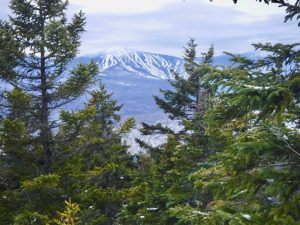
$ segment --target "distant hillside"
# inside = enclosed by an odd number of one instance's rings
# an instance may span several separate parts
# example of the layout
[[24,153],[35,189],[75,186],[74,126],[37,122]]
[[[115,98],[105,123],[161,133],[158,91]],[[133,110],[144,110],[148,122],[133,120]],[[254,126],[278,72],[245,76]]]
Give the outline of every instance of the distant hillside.
[[[139,120],[155,121],[160,118],[165,116],[157,107],[153,99],[153,95],[159,95],[159,89],[166,89],[171,88],[168,82],[168,79],[173,79],[173,71],[183,76],[187,76],[184,69],[184,63],[183,59],[177,57],[166,55],[144,52],[123,48],[113,48],[104,51],[97,54],[84,56],[78,58],[71,63],[70,68],[81,62],[88,62],[92,59],[98,63],[101,71],[99,77],[105,84],[108,90],[114,93],[114,98],[124,105],[121,112],[124,117],[135,116]],[[228,65],[229,63],[227,56],[219,56],[215,58],[215,64]],[[82,99],[77,103],[80,105],[87,99]],[[93,87],[93,88],[97,88],[97,84]]]
[[[90,89],[96,89],[100,80],[104,83],[109,92],[113,92],[113,98],[118,100],[118,103],[123,105],[120,113],[123,119],[130,117],[135,117],[138,124],[141,122],[154,123],[161,122],[175,129],[180,129],[177,123],[169,121],[167,117],[157,106],[152,96],[160,95],[160,89],[168,89],[172,88],[169,84],[168,80],[174,78],[172,70],[185,77],[187,76],[184,69],[184,60],[173,56],[144,52],[122,48],[112,48],[93,55],[88,55],[76,58],[70,65],[70,69],[80,62],[86,63],[94,59],[98,64],[101,72],[97,78],[98,82]],[[142,137],[138,129],[134,129],[126,138],[127,144],[131,146],[132,153],[141,150],[135,142],[135,138],[138,137],[146,141],[155,145],[160,144],[164,141],[165,137],[161,136],[149,137]],[[78,109],[83,107],[90,96],[86,95],[66,107],[69,109]],[[228,56],[223,55],[215,57],[213,64],[226,66],[230,64]]]
[[99,53],[99,54],[94,55],[78,57],[73,63],[80,61],[84,62],[93,59],[98,63],[100,68],[102,72],[106,74],[125,73],[129,73],[146,78],[161,79],[172,79],[172,70],[180,74],[185,75],[184,68],[184,61],[180,58],[172,56],[158,54],[138,51],[124,48],[112,48]]

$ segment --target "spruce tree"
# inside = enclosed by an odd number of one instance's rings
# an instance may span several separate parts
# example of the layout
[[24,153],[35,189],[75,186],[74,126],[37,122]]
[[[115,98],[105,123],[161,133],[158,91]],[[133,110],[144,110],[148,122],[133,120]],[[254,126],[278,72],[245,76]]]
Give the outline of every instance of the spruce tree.
[[181,221],[205,224],[299,224],[299,164],[300,160],[299,147],[299,97],[300,91],[299,68],[299,55],[298,44],[285,45],[281,44],[255,44],[256,49],[265,53],[263,57],[256,60],[231,54],[235,66],[224,69],[208,77],[211,84],[216,87],[214,92],[215,104],[205,117],[208,125],[207,130],[214,142],[219,145],[219,151],[211,158],[213,163],[191,175],[190,179],[195,182],[195,188],[204,193],[212,193],[213,199],[207,203],[203,202],[197,207],[189,205],[185,206],[178,206],[172,209],[172,214],[178,217]]
[[[180,125],[181,129],[176,132],[167,127],[162,125],[163,124],[150,125],[143,123],[143,127],[141,130],[142,134],[147,135],[157,133],[168,135],[173,135],[180,140],[188,143],[194,147],[202,147],[203,155],[208,155],[210,151],[206,145],[207,141],[204,132],[205,128],[205,124],[203,117],[208,108],[209,108],[210,88],[209,84],[205,81],[204,77],[208,74],[213,72],[214,68],[212,65],[214,53],[213,45],[211,46],[207,53],[203,53],[202,56],[201,63],[196,57],[196,49],[197,45],[192,38],[187,44],[184,51],[185,69],[188,78],[184,78],[181,74],[174,74],[174,80],[169,81],[173,88],[170,90],[160,90],[164,97],[162,98],[155,96],[156,104],[168,115],[169,119]],[[142,141],[138,140],[138,142],[143,146],[147,146]],[[185,135],[190,132],[193,135]]]
[[5,112],[9,115],[0,122],[0,144],[1,148],[0,157],[0,210],[1,217],[0,220],[0,224],[9,224],[15,211],[19,209],[21,202],[16,205],[15,200],[20,201],[18,194],[15,191],[19,189],[21,185],[21,181],[37,176],[37,159],[41,156],[37,148],[33,143],[34,137],[29,134],[30,124],[28,116],[29,113],[24,110],[20,110],[20,106],[27,106],[30,100],[26,95],[19,90],[14,90],[5,94],[11,107],[9,111]]
[[70,72],[66,70],[71,60],[76,56],[80,43],[80,35],[84,31],[85,19],[83,13],[76,14],[68,24],[65,11],[68,5],[67,1],[12,0],[10,7],[13,14],[8,22],[0,22],[0,77],[1,81],[0,94],[1,114],[0,123],[0,142],[1,146],[0,159],[0,224],[25,224],[29,221],[35,221],[31,224],[44,224],[61,206],[66,192],[61,185],[62,177],[57,169],[52,166],[54,162],[60,161],[59,145],[67,140],[58,139],[56,131],[59,124],[55,116],[62,107],[79,97],[93,81],[93,77],[98,73],[98,66],[93,62],[86,65],[80,64]]
[[64,177],[63,187],[66,191],[67,195],[72,197],[79,205],[81,209],[81,224],[113,224],[116,220],[117,216],[121,209],[122,205],[126,198],[127,189],[131,187],[131,175],[134,168],[132,157],[128,152],[128,148],[122,139],[126,133],[128,133],[135,123],[131,117],[120,125],[120,116],[118,113],[121,108],[117,101],[112,99],[112,94],[107,92],[103,84],[101,84],[99,89],[91,92],[91,98],[84,109],[74,112],[62,111],[61,118],[63,122],[58,133],[58,140],[70,140],[59,145],[61,154],[59,158],[64,159],[56,163],[57,173]]
[[[212,46],[208,52],[202,55],[202,60],[197,59],[196,46],[195,40],[191,39],[188,43],[184,53],[185,67],[187,77],[177,74],[174,75],[174,80],[169,80],[174,89],[168,90],[161,90],[163,98],[155,97],[156,103],[169,117],[174,123],[179,123],[181,127],[179,131],[174,131],[168,127],[161,124],[152,125],[144,124],[141,130],[144,135],[159,134],[166,135],[166,142],[157,147],[149,146],[148,144],[138,140],[141,145],[147,149],[146,156],[142,156],[143,162],[139,161],[138,165],[141,167],[141,177],[136,176],[136,183],[140,184],[139,188],[144,192],[139,194],[140,198],[139,203],[129,200],[127,204],[131,206],[123,210],[121,218],[128,223],[138,224],[142,221],[147,224],[175,224],[179,223],[178,219],[169,213],[169,209],[177,205],[189,203],[193,205],[197,204],[199,196],[192,188],[192,184],[188,179],[189,174],[196,171],[212,152],[208,142],[208,138],[205,133],[206,125],[204,119],[204,115],[210,106],[210,88],[209,84],[205,82],[205,78],[216,69],[212,66],[214,51]],[[140,215],[144,217],[141,221]]]
[[[31,132],[38,134],[35,141],[42,146],[43,156],[39,161],[42,167],[42,172],[49,172],[52,164],[54,148],[53,128],[57,127],[56,121],[52,119],[55,111],[57,112],[60,108],[80,96],[87,87],[92,81],[94,76],[98,73],[97,65],[93,62],[86,65],[81,64],[76,68],[71,71],[69,76],[65,73],[68,63],[76,56],[80,42],[80,35],[84,31],[85,19],[82,12],[75,14],[71,22],[68,24],[65,11],[69,2],[61,0],[50,1],[40,0],[30,1],[26,0],[12,0],[10,6],[11,10],[13,14],[8,23],[2,24],[0,33],[4,33],[11,38],[3,43],[6,45],[12,42],[15,51],[8,51],[6,46],[1,46],[4,54],[0,59],[5,61],[4,65],[9,65],[0,68],[1,79],[4,84],[1,91],[7,90],[11,87],[19,89],[29,96],[31,102],[24,108],[19,107],[21,111],[30,108],[32,117],[35,121],[32,128]],[[5,96],[2,94],[2,107],[9,109],[10,107]],[[12,57],[12,61],[7,61]]]

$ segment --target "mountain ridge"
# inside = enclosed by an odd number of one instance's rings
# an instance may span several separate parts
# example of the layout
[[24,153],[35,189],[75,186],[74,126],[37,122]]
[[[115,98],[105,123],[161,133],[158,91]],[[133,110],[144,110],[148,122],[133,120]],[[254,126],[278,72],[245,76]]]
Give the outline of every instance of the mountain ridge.
[[90,55],[86,55],[78,57],[72,64],[79,62],[84,62],[93,59],[99,64],[100,70],[102,74],[111,74],[122,71],[128,73],[130,73],[147,78],[157,79],[161,79],[165,80],[173,78],[173,71],[183,76],[187,75],[184,69],[184,60],[178,57],[160,54],[140,51],[124,48],[110,48],[112,49],[105,50],[96,54]]
[[[175,72],[183,77],[187,77],[189,75],[185,72],[184,63],[184,59],[179,57],[165,54],[147,52],[121,47],[113,47],[111,48],[105,49],[95,54],[82,55],[77,58],[71,63],[71,67],[75,66],[79,62],[88,62],[92,59],[98,63],[100,70],[101,74],[108,75],[123,73],[128,73],[149,79],[155,79],[166,80],[174,78],[174,72]],[[226,66],[231,64],[228,55],[220,55],[214,57],[214,64]],[[196,61],[200,62],[201,58],[197,56]]]
[[[96,54],[80,56],[70,63],[69,68],[72,69],[79,63],[87,63],[93,60],[99,65],[100,73],[96,80],[101,80],[105,85],[109,92],[113,92],[113,97],[120,103],[125,105],[120,112],[124,117],[132,116],[139,117],[142,121],[147,114],[151,120],[160,117],[165,116],[155,103],[153,96],[161,96],[160,89],[173,89],[167,80],[175,78],[174,77],[173,71],[182,76],[187,78],[187,74],[184,69],[184,59],[174,56],[140,51],[121,47],[115,47],[113,48],[106,49]],[[229,65],[228,56],[215,56],[215,64]],[[96,82],[91,89],[97,89],[98,85],[98,82]],[[81,104],[86,101],[86,97],[77,102]],[[202,60],[197,57],[198,62]]]

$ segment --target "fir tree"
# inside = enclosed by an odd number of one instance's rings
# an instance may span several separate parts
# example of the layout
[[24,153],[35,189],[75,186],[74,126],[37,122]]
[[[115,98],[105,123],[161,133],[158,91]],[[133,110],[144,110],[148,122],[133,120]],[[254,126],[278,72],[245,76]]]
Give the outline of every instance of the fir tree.
[[239,56],[232,55],[235,66],[219,71],[208,78],[212,84],[217,86],[214,95],[217,101],[212,110],[208,112],[206,117],[208,124],[207,132],[213,137],[214,142],[219,143],[220,148],[218,153],[213,157],[213,164],[194,173],[189,178],[195,182],[195,187],[203,193],[213,193],[213,200],[207,203],[202,202],[198,207],[186,206],[172,208],[172,214],[186,222],[191,222],[192,217],[194,223],[205,224],[298,224],[300,220],[299,215],[299,169],[299,122],[299,55],[298,44],[286,45],[256,44],[255,47],[259,50],[268,53],[265,57],[255,60]]
[[55,219],[54,222],[55,224],[60,225],[75,225],[80,223],[79,219],[77,216],[77,215],[80,211],[79,205],[75,204],[77,203],[72,203],[71,199],[68,200],[70,201],[65,201],[66,206],[64,211],[63,212],[59,212],[59,219]]
[[[57,126],[51,118],[53,112],[81,95],[86,88],[92,81],[92,79],[98,72],[97,65],[93,62],[87,65],[81,64],[70,72],[71,75],[67,77],[64,72],[67,68],[68,63],[76,56],[80,42],[80,34],[84,31],[85,19],[82,11],[74,16],[71,23],[67,23],[65,11],[69,2],[60,0],[53,1],[37,0],[33,1],[19,0],[12,0],[10,7],[13,14],[10,18],[10,23],[2,24],[1,32],[4,33],[5,45],[12,43],[17,48],[12,52],[7,51],[7,46],[2,46],[4,53],[1,59],[9,62],[3,64],[9,66],[0,69],[1,79],[5,83],[4,88],[11,86],[20,90],[30,97],[31,102],[25,109],[30,107],[31,115],[35,119],[33,133],[39,133],[36,141],[42,146],[43,152],[43,159],[40,161],[43,167],[43,171],[50,171],[51,165],[53,159],[54,143],[53,134],[52,130]],[[6,101],[7,99],[2,94],[2,107],[7,108],[11,107]],[[6,35],[11,38],[9,40],[5,39]],[[7,61],[12,57],[12,61]],[[64,83],[62,78],[66,79]]]
[[61,140],[70,140],[60,145],[61,151],[59,158],[64,159],[57,162],[56,166],[59,172],[64,179],[63,186],[67,192],[81,207],[81,224],[113,224],[115,221],[125,199],[125,194],[130,187],[131,183],[131,174],[134,168],[132,157],[127,151],[128,147],[123,143],[122,138],[134,125],[134,121],[131,117],[119,126],[116,125],[120,120],[118,113],[122,106],[112,99],[112,94],[108,93],[102,84],[98,90],[91,92],[91,98],[84,109],[77,112],[71,112],[63,111],[61,115],[62,123],[58,136]]
[[196,205],[199,197],[192,187],[192,183],[187,178],[190,173],[194,172],[198,168],[200,162],[204,162],[211,153],[205,133],[205,123],[203,117],[209,107],[210,97],[210,88],[204,78],[214,70],[212,64],[213,52],[213,47],[210,48],[208,52],[203,54],[202,61],[198,64],[196,56],[196,45],[193,39],[188,42],[184,55],[185,61],[185,66],[188,77],[185,78],[175,73],[175,79],[170,81],[171,85],[175,88],[171,90],[162,90],[163,98],[155,97],[156,102],[161,109],[175,122],[180,123],[181,130],[175,131],[160,124],[153,125],[143,124],[142,133],[145,135],[150,135],[154,133],[167,136],[167,142],[156,148],[152,147],[141,141],[138,142],[147,149],[149,156],[143,156],[144,162],[138,161],[141,168],[141,174],[136,177],[136,182],[140,184],[139,188],[145,192],[140,194],[140,199],[139,204],[129,200],[127,204],[130,205],[122,213],[121,220],[135,225],[141,223],[141,215],[145,224],[177,224],[179,221],[169,213],[169,209],[177,205],[190,203]]
[[[188,43],[184,53],[185,65],[185,69],[189,77],[185,78],[178,74],[174,74],[174,80],[169,80],[174,89],[170,90],[160,90],[164,98],[154,97],[157,104],[168,116],[173,121],[180,124],[181,128],[179,131],[175,132],[170,129],[159,124],[153,125],[143,124],[143,128],[141,130],[142,134],[147,135],[157,133],[168,135],[173,135],[180,140],[188,143],[193,147],[203,147],[203,152],[204,156],[209,154],[210,149],[206,146],[207,142],[204,132],[205,128],[203,117],[209,107],[210,89],[209,85],[204,78],[207,74],[214,72],[214,68],[212,65],[214,50],[211,46],[207,53],[202,53],[202,61],[198,64],[196,57],[196,46],[195,42],[192,38]],[[144,142],[137,140],[142,146],[146,146]],[[185,135],[188,133],[192,133],[192,135]]]
[[0,97],[1,110],[0,139],[1,148],[0,163],[0,215],[0,224],[27,224],[32,220],[36,224],[45,224],[46,219],[60,208],[66,192],[61,185],[62,178],[53,167],[53,162],[57,162],[59,144],[68,140],[57,140],[55,130],[59,124],[53,118],[55,113],[59,112],[60,108],[71,102],[81,95],[93,80],[98,71],[97,65],[93,62],[86,65],[80,64],[68,74],[66,70],[69,63],[76,56],[80,43],[80,35],[84,31],[85,19],[82,13],[76,14],[70,23],[67,22],[65,11],[68,5],[67,1],[51,1],[37,0],[33,1],[21,0],[12,0],[10,7],[13,14],[8,22],[0,22],[0,63],[0,76],[1,80]]

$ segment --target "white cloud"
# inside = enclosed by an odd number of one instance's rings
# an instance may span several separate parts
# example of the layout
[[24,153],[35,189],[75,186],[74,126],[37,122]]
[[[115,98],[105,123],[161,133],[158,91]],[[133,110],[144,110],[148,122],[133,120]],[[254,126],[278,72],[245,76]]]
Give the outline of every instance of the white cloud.
[[[228,5],[219,5],[218,2],[209,3],[209,0],[186,0],[179,3],[166,5],[159,9],[141,14],[88,14],[87,32],[84,36],[82,48],[82,54],[89,53],[93,53],[112,46],[119,46],[141,50],[182,56],[182,47],[190,37],[195,38],[199,44],[199,51],[206,51],[210,44],[214,44],[218,54],[224,51],[239,52],[253,51],[251,43],[262,42],[292,42],[298,40],[299,30],[295,23],[291,22],[284,24],[283,19],[285,13],[271,12],[261,17],[248,14],[240,10],[237,10],[231,0],[228,0]],[[261,2],[255,5],[257,12],[260,7],[266,7]],[[252,11],[255,11],[253,7],[252,5]],[[255,4],[255,0],[251,1]]]
[[[190,37],[195,38],[199,44],[199,51],[205,51],[210,44],[214,44],[218,53],[223,51],[238,52],[252,51],[251,43],[259,42],[280,42],[289,43],[298,41],[300,28],[298,28],[295,22],[283,23],[285,13],[283,9],[278,9],[276,4],[265,5],[254,0],[239,0],[239,4],[233,4],[232,0],[215,0],[211,2],[208,0],[70,0],[70,7],[68,14],[81,9],[86,13],[87,19],[86,33],[83,36],[81,50],[81,54],[90,54],[95,53],[113,46],[118,46],[140,50],[182,56],[182,47]],[[8,14],[8,0],[0,0],[0,18],[5,18],[4,16]]]
[[[272,16],[281,14],[282,15],[285,13],[284,8],[280,8],[279,9],[278,4],[266,4],[259,2],[255,0],[239,0],[237,4],[234,4],[232,0],[213,0],[213,3],[208,0],[200,0],[203,3],[209,4],[224,8],[224,10],[228,9],[235,10],[235,11],[240,12],[244,14],[244,18],[241,17],[241,19],[245,19],[247,15],[248,16],[248,20],[252,19],[253,21],[258,20],[266,19]],[[194,2],[199,0],[191,0]]]
[[180,0],[70,0],[70,3],[76,6],[76,8],[80,8],[85,12],[89,14],[99,13],[103,13],[108,14],[108,13],[119,14],[143,13],[157,10],[169,3],[176,3],[176,1],[182,1]]
[[239,19],[242,21],[247,22],[261,20],[265,20],[271,16],[284,13],[284,8],[279,8],[277,4],[268,4],[261,3],[255,0],[239,0],[238,4],[233,4],[233,0],[214,0],[211,2],[208,0],[120,0],[70,0],[70,2],[74,8],[80,8],[85,12],[89,14],[101,13],[110,14],[129,14],[144,13],[158,10],[168,5],[175,5],[179,6],[184,4],[181,3],[189,4],[210,5],[213,7],[221,7],[225,10],[235,10],[244,14]]

